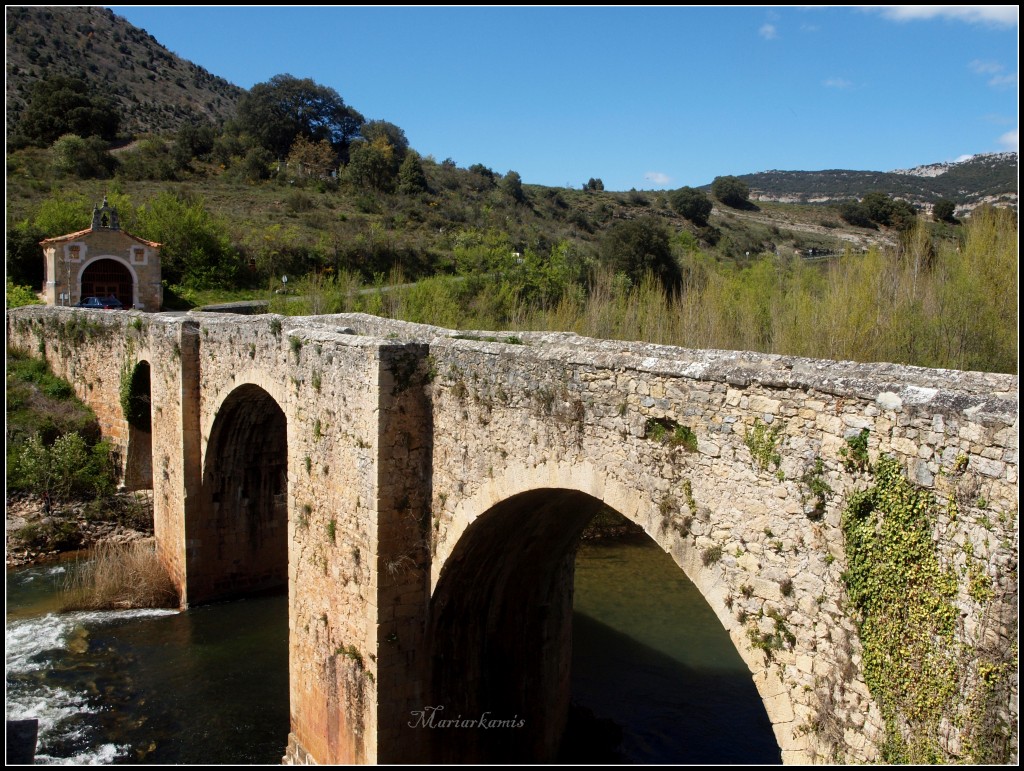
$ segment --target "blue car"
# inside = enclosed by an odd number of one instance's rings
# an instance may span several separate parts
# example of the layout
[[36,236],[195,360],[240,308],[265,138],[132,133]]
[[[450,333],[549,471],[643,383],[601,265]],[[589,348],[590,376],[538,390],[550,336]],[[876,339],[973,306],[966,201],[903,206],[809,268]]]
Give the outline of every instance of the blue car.
[[77,303],[76,307],[83,308],[111,310],[123,309],[123,304],[114,296],[99,297],[93,296],[89,296]]

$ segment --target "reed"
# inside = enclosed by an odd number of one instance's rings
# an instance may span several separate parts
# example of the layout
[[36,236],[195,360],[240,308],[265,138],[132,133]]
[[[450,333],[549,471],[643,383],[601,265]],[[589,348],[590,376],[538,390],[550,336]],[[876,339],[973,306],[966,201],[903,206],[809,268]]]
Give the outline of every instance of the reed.
[[122,544],[108,542],[99,544],[87,558],[70,571],[60,594],[61,611],[178,607],[179,601],[177,591],[169,575],[158,557],[152,539]]

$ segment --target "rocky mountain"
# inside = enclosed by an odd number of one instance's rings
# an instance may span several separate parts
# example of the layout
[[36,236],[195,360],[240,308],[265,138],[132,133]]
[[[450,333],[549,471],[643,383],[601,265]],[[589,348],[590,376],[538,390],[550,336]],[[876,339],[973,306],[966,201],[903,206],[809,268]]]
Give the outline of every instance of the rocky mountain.
[[805,171],[770,171],[738,176],[750,187],[752,200],[803,203],[827,203],[858,198],[871,191],[882,191],[924,208],[943,198],[954,201],[959,212],[967,211],[982,203],[1017,206],[1018,186],[1018,154],[1014,152],[975,155],[962,161],[935,164],[908,169],[885,172],[841,170]]
[[169,52],[145,31],[134,26],[108,9],[94,6],[6,6],[7,136],[11,135],[37,81],[55,74],[82,78],[93,88],[115,98],[122,112],[121,130],[127,134],[174,131],[187,122],[224,119],[231,115],[244,90]]
[[962,169],[964,164],[975,164],[980,162],[994,168],[1005,162],[1017,164],[1017,154],[1013,152],[1004,152],[1002,153],[995,153],[975,155],[952,162],[945,162],[919,166],[909,169],[892,170],[890,173],[932,178],[940,176],[952,170]]

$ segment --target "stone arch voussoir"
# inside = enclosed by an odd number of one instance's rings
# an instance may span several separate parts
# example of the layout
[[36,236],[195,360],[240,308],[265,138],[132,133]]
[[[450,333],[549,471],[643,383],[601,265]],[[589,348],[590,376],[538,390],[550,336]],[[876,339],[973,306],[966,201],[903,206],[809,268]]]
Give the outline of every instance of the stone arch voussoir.
[[594,498],[643,528],[647,535],[668,554],[701,593],[730,637],[734,646],[750,671],[755,685],[764,705],[783,755],[804,750],[806,742],[793,729],[794,713],[792,700],[778,678],[768,671],[763,653],[754,648],[743,624],[739,622],[728,606],[728,597],[738,591],[738,587],[731,587],[716,564],[704,565],[701,554],[692,541],[660,526],[659,503],[639,486],[632,486],[605,473],[591,462],[564,463],[550,462],[537,465],[511,463],[486,480],[466,498],[456,503],[449,525],[437,543],[431,573],[431,596],[434,597],[447,566],[457,559],[460,542],[480,518],[502,504],[516,497],[543,490],[575,492]]

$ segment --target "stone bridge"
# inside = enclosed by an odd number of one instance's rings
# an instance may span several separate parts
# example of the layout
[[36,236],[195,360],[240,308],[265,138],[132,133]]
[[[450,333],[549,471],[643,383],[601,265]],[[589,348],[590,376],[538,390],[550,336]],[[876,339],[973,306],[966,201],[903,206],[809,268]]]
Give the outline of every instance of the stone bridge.
[[[565,724],[569,698],[574,557],[582,527],[605,506],[641,526],[701,591],[750,669],[785,762],[875,761],[885,734],[883,717],[864,680],[858,630],[842,576],[848,565],[840,519],[849,495],[872,484],[860,461],[893,456],[913,483],[962,505],[935,527],[936,544],[950,565],[990,583],[1002,604],[982,611],[965,584],[957,592],[961,636],[1016,640],[1018,380],[1015,376],[853,363],[587,339],[566,333],[457,333],[362,315],[290,317],[194,313],[186,316],[31,307],[7,312],[7,344],[45,358],[92,408],[118,451],[126,488],[152,488],[158,549],[188,605],[288,586],[291,733],[285,759],[292,762],[361,763],[551,760]],[[438,741],[439,732],[410,727],[426,705],[445,705],[448,714],[525,718],[522,730],[460,731],[458,743]],[[1006,719],[1015,722],[1015,684]]]

